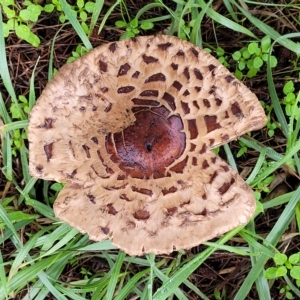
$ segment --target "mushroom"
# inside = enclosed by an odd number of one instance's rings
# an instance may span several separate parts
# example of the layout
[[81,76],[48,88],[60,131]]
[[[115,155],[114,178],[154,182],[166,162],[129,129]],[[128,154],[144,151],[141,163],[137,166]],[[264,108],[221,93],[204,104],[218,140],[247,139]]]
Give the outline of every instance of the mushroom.
[[110,238],[112,243],[131,255],[170,253],[174,250],[190,248],[248,222],[255,212],[255,200],[252,191],[235,170],[210,150],[237,138],[248,131],[260,129],[266,122],[266,116],[256,96],[242,83],[233,76],[217,59],[191,43],[174,37],[161,35],[139,37],[103,45],[75,61],[66,65],[57,73],[44,90],[31,112],[28,132],[30,160],[30,172],[34,177],[66,183],[54,204],[55,215],[83,233],[87,233],[92,240],[101,241]]

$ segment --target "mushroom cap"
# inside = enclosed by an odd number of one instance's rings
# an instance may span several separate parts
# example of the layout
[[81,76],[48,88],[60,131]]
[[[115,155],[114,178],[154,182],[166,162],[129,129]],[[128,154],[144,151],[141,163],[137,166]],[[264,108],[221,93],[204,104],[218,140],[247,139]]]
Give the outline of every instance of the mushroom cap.
[[66,65],[57,73],[44,90],[31,112],[28,132],[30,161],[29,165],[31,176],[66,183],[54,204],[54,210],[57,217],[75,227],[83,233],[87,233],[92,240],[99,241],[110,238],[114,244],[129,254],[133,255],[169,253],[175,250],[190,248],[246,223],[255,212],[255,201],[252,190],[234,170],[210,150],[237,138],[244,133],[264,127],[267,118],[256,96],[242,83],[233,76],[219,61],[199,47],[175,37],[162,35],[140,37],[102,45],[75,61]]

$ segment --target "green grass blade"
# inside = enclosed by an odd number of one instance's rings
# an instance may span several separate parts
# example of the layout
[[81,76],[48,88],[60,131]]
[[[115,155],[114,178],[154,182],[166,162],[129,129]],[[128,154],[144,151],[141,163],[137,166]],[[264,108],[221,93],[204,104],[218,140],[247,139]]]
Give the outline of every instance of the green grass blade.
[[246,146],[251,148],[261,153],[265,147],[266,151],[266,155],[272,159],[276,161],[282,160],[283,156],[284,155],[280,154],[271,148],[262,146],[256,141],[246,135],[245,135],[242,137],[238,139],[246,145]]
[[223,145],[223,147],[225,151],[227,158],[228,162],[232,168],[236,171],[238,170],[236,165],[234,157],[232,153],[228,144],[224,144],[226,145]]
[[63,224],[67,226],[65,227],[64,227],[66,234],[53,246],[45,253],[40,257],[50,256],[60,249],[67,245],[69,241],[70,241],[78,234],[78,230],[74,228],[70,228],[70,226],[65,224]]
[[3,175],[4,173],[7,179],[7,180],[12,181],[13,179],[12,160],[12,155],[11,142],[10,135],[6,132],[3,134],[1,134],[2,150],[3,159],[4,165],[2,169]]
[[[268,242],[275,246],[278,242],[282,236],[284,232],[289,225],[295,214],[295,208],[299,200],[300,196],[300,185],[295,192],[291,199],[269,234],[266,239]],[[238,292],[235,296],[234,300],[245,299],[251,289],[253,284],[258,277],[264,269],[264,266],[269,258],[266,254],[261,254],[258,258],[255,265],[252,268],[248,275],[243,282],[243,283]]]
[[28,182],[23,190],[16,186],[17,190],[19,191],[20,195],[18,199],[18,204],[21,204],[23,200],[29,197],[30,192],[34,186],[37,180],[36,178],[30,177],[30,178]]
[[[157,277],[164,283],[163,286],[168,282],[172,282],[172,279],[171,279],[159,269],[155,266],[153,266],[153,270],[156,276]],[[189,300],[188,299],[178,287],[171,293],[175,295],[176,295],[177,299],[185,300]],[[163,287],[161,287],[162,294],[165,294],[166,291],[167,293],[167,289]],[[155,295],[153,298],[154,299],[156,299]]]
[[61,30],[63,29],[66,24],[65,24],[61,26],[54,36],[52,41],[51,44],[49,60],[48,67],[48,82],[52,79],[53,75],[53,69],[54,71],[53,63],[54,47],[56,39]]
[[164,7],[163,6],[161,3],[151,3],[149,4],[148,4],[143,7],[137,12],[136,17],[137,19],[141,19],[140,18],[145,12],[154,8]]
[[111,5],[107,12],[104,16],[98,30],[98,33],[99,35],[102,30],[108,18],[111,14],[112,12],[116,7],[117,6],[121,4],[119,3],[123,0],[118,0],[113,4]]
[[248,225],[251,229],[252,230],[250,232],[244,229],[239,232],[240,236],[248,243],[250,248],[251,248],[250,253],[251,251],[251,259],[253,256],[256,261],[255,257],[256,257],[258,253],[263,253],[271,258],[274,256],[274,249],[269,249],[270,247],[264,245],[256,241],[258,240],[252,236],[255,236],[255,228],[252,228],[251,227],[251,224],[254,223],[253,220],[251,220]]
[[3,132],[7,132],[12,131],[18,129],[23,129],[27,127],[28,125],[28,120],[23,120],[21,121],[16,121],[9,123],[5,124],[5,125],[0,127],[0,133]]
[[96,24],[98,20],[100,14],[102,10],[104,4],[104,0],[96,0],[95,5],[94,11],[93,11],[89,28],[89,37],[93,31]]
[[207,11],[213,0],[209,0],[205,7],[206,8],[201,9],[200,14],[197,10],[197,17],[195,18],[195,22],[191,32],[190,39],[191,42],[199,46],[200,47],[202,47],[202,35],[201,24],[204,17]]
[[118,293],[115,297],[114,300],[120,300],[127,299],[126,297],[131,293],[133,289],[137,284],[149,271],[149,269],[146,269],[134,275],[127,283]]
[[[153,296],[153,299],[158,300],[163,300],[170,296],[179,286],[185,280],[214,252],[218,249],[215,247],[209,247],[201,253],[196,256],[196,257],[186,264],[180,269],[172,276],[171,276],[169,280],[162,285]],[[231,231],[225,235],[220,239],[217,243],[223,245],[242,229],[240,227]]]
[[252,255],[249,252],[249,250],[244,248],[239,248],[235,246],[221,245],[211,242],[205,242],[201,244],[211,247],[215,247],[219,249],[220,250],[226,251],[231,253],[235,253],[235,254],[243,256],[247,256]]
[[262,166],[265,160],[267,149],[265,148],[264,147],[260,153],[259,157],[253,170],[250,175],[247,179],[246,182],[250,185],[251,183],[257,175],[261,169]]
[[1,203],[0,204],[0,217],[5,224],[6,226],[12,233],[13,234],[11,238],[13,238],[15,242],[15,246],[18,248],[20,248],[22,247],[22,243],[16,230],[14,226],[8,216],[5,209]]
[[69,5],[66,1],[67,0],[59,0],[60,3],[63,10],[65,14],[68,18],[72,26],[82,41],[84,45],[88,50],[92,50],[93,48],[88,38],[80,24],[76,17],[73,15]]
[[34,246],[38,238],[43,235],[46,231],[46,229],[39,231],[27,241],[25,245],[22,245],[22,246],[16,254],[16,255],[10,269],[8,277],[9,280],[18,273],[19,270],[27,264],[23,262],[29,261],[28,260],[29,256],[29,252]]
[[[299,137],[300,125],[300,116],[297,120],[296,117],[295,113],[297,110],[298,106],[300,103],[300,93],[299,91],[296,100],[296,102],[294,103],[292,111],[292,115],[290,119],[290,122],[289,127],[290,127],[292,131],[290,135],[289,134],[289,138],[288,145],[289,143],[289,148],[292,147],[300,136]],[[295,128],[293,128],[294,122],[295,120],[296,122]]]
[[256,286],[256,289],[258,293],[259,297],[259,299],[270,300],[274,298],[271,298],[270,289],[268,282],[268,281],[264,276],[262,271],[259,276],[257,278],[255,282]]
[[275,87],[273,79],[271,64],[270,65],[271,50],[273,47],[272,45],[271,47],[268,58],[267,65],[267,80],[270,96],[274,109],[274,111],[283,131],[284,134],[287,138],[288,134],[288,127],[286,119],[279,100]]
[[300,138],[299,140],[292,149],[288,152],[286,154],[281,160],[275,162],[268,168],[258,176],[256,178],[251,184],[251,188],[255,186],[265,178],[272,174],[282,165],[290,160],[294,155],[300,151]]
[[[1,244],[8,240],[9,239],[14,239],[14,234],[9,228],[5,228],[5,229],[0,236],[0,242]],[[28,224],[32,223],[32,219],[25,219],[27,220],[23,220],[14,224],[14,231],[18,232],[20,230],[23,228],[25,228]],[[1,214],[0,217],[1,219]]]
[[300,55],[300,44],[296,43],[291,40],[287,38],[283,38],[278,32],[268,25],[257,18],[253,16],[239,5],[238,6],[237,2],[234,0],[231,1],[235,4],[245,17],[247,17],[249,21],[266,35],[268,35],[274,40],[278,40],[279,44],[293,52],[294,52],[298,55]]
[[[206,14],[212,19],[216,22],[234,31],[242,33],[255,39],[257,39],[257,37],[251,31],[235,22],[223,16],[215,11],[211,8],[207,8]],[[206,4],[204,0],[197,0],[196,3],[198,3],[200,5],[201,9],[206,9]]]
[[239,21],[237,16],[231,4],[230,0],[225,0],[223,1],[225,6],[233,20],[238,23]]
[[199,290],[198,287],[197,287],[188,280],[185,280],[184,283],[189,289],[190,291],[194,291],[199,297],[199,299],[207,300],[211,300]]
[[54,214],[53,209],[39,201],[33,199],[27,198],[25,200],[25,204],[32,207],[40,214],[54,221],[58,221],[57,220],[54,216]]
[[[31,178],[31,177],[29,173],[28,158],[28,151],[25,145],[23,140],[22,139],[22,144],[19,150],[20,150],[20,155],[22,168],[22,172],[25,183],[27,184],[30,182]],[[31,197],[35,197],[35,192],[33,188],[28,192]]]
[[278,206],[279,206],[286,203],[290,201],[291,198],[294,194],[294,192],[290,192],[277,197],[273,199],[263,203],[262,204],[264,210]]
[[156,255],[150,254],[148,256],[147,254],[147,259],[149,262],[150,266],[150,270],[148,280],[147,288],[147,292],[146,294],[148,299],[151,300],[153,297],[153,292],[154,274],[155,256]]
[[2,295],[6,298],[8,298],[7,281],[6,273],[5,268],[5,266],[2,255],[2,253],[0,250],[0,286],[3,286],[4,295]]
[[3,28],[2,23],[3,25],[1,5],[0,8],[0,63],[1,61],[0,76],[3,81],[3,83],[11,98],[13,103],[15,104],[20,114],[22,120],[25,120],[26,118],[24,113],[18,104],[17,98],[11,81],[10,74],[8,68],[6,54],[5,46],[5,42],[3,32]]
[[[7,111],[5,104],[3,100],[2,94],[0,92],[0,116],[1,118],[4,122],[4,124],[9,124],[11,121],[11,119]],[[1,129],[0,131],[1,133]]]
[[[52,256],[53,257],[46,258],[24,269],[19,271],[8,283],[7,287],[6,287],[9,293],[10,293],[16,290],[19,290],[28,284],[30,281],[35,280],[38,273],[46,269],[58,259],[56,257]],[[0,300],[4,299],[3,294],[4,296],[4,289],[1,285],[0,288]],[[58,254],[57,257],[59,257]]]
[[64,295],[55,288],[48,278],[48,274],[47,276],[44,272],[40,272],[38,275],[39,278],[42,284],[44,290],[46,288],[54,297],[55,299],[68,300]]
[[107,289],[106,297],[105,298],[106,300],[110,300],[114,299],[114,295],[116,287],[117,282],[120,276],[120,270],[123,263],[124,259],[126,255],[124,252],[120,251],[118,255],[115,263],[111,271],[111,276]]
[[35,92],[35,88],[34,84],[35,74],[36,68],[39,62],[40,58],[39,56],[35,64],[30,80],[29,98],[28,103],[29,101],[29,109],[31,110],[33,106],[35,103],[36,99]]
[[285,275],[284,278],[286,282],[288,285],[298,298],[300,298],[300,292],[299,288],[296,287],[291,281],[287,275]]
[[78,251],[88,251],[86,252],[95,251],[102,251],[113,250],[117,250],[118,248],[116,246],[112,245],[110,240],[106,240],[101,242],[96,242],[85,246],[78,249]]

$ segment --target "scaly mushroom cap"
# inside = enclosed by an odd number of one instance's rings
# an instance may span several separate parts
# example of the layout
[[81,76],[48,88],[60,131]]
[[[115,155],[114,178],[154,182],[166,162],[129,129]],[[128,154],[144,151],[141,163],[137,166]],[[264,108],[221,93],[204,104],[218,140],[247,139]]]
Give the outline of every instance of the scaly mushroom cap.
[[190,248],[247,222],[255,212],[255,201],[252,191],[235,171],[210,150],[230,141],[249,131],[261,128],[266,122],[265,114],[255,95],[212,56],[189,42],[170,36],[145,36],[108,44],[98,47],[83,57],[63,67],[46,87],[32,111],[29,125],[30,157],[30,173],[35,177],[67,183],[54,203],[54,209],[56,216],[85,233],[93,240],[100,241],[110,237],[113,243],[131,255],[141,255],[145,253],[169,253],[174,250]]

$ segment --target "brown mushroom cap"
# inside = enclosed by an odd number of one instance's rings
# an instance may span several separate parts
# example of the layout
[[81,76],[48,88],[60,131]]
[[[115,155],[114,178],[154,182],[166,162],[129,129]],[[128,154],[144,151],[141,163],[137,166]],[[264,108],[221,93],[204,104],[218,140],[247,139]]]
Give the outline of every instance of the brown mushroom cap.
[[54,208],[56,216],[85,233],[93,240],[101,241],[109,237],[113,243],[131,255],[141,255],[145,253],[169,253],[174,250],[190,248],[247,222],[255,212],[255,200],[252,191],[234,170],[213,153],[211,149],[230,141],[249,131],[259,129],[266,124],[266,116],[256,96],[211,55],[189,42],[170,36],[145,36],[107,44],[99,47],[72,63],[65,65],[55,76],[45,89],[32,110],[29,124],[30,158],[30,173],[35,177],[67,183],[55,201]]

